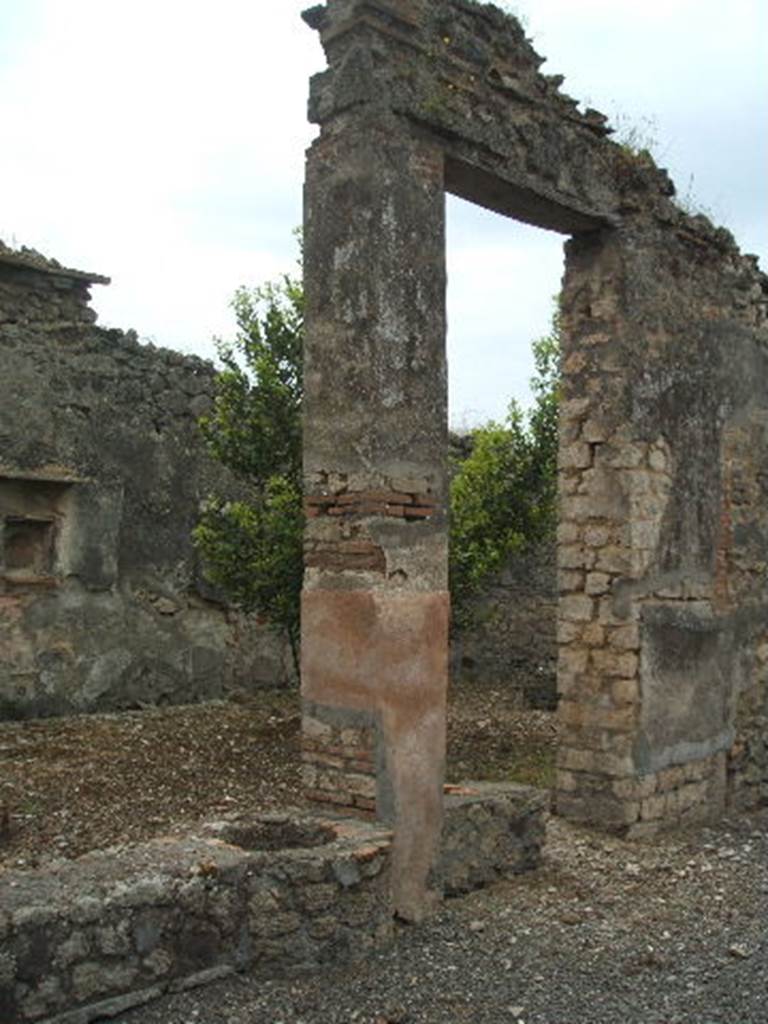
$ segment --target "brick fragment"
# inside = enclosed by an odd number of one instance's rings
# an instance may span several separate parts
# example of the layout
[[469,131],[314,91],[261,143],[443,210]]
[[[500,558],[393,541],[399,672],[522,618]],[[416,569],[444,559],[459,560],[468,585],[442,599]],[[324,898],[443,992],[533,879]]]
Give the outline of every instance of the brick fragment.
[[386,572],[386,558],[382,548],[370,542],[350,541],[339,541],[338,543],[319,546],[305,554],[305,567],[335,571],[368,571],[382,573]]
[[403,492],[371,491],[363,492],[350,492],[337,496],[336,501],[337,505],[347,505],[368,502],[375,503],[399,505],[410,504],[413,499],[411,495]]
[[435,512],[435,506],[412,506],[404,508],[404,515],[406,519],[423,519],[431,517]]

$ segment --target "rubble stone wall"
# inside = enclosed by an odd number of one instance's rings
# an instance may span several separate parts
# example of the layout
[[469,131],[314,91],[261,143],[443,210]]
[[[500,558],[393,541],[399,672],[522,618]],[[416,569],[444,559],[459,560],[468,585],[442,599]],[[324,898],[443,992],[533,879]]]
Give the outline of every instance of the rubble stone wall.
[[[254,970],[266,976],[363,960],[393,938],[392,834],[380,825],[336,817],[288,812],[216,822],[202,827],[197,837],[155,840],[137,847],[120,847],[32,871],[0,873],[0,1020],[5,1024],[81,1024],[115,1015],[172,991],[209,983],[240,970]],[[449,793],[441,856],[434,883],[441,894],[456,895],[539,866],[544,835],[544,794],[526,787],[470,783]]]
[[459,895],[527,871],[536,869],[541,865],[545,836],[545,814],[548,809],[548,795],[542,791],[522,785],[468,781],[460,785],[446,786],[444,816],[440,854],[436,872],[440,889],[448,896]]
[[183,840],[159,840],[140,846],[96,853],[53,869],[0,874],[0,1018],[6,1024],[30,1021],[89,1021],[116,1014],[170,991],[196,986],[247,968],[270,973],[362,959],[392,937],[389,865],[390,838],[384,830],[359,823],[292,820],[275,816],[229,835],[226,828],[211,828],[211,835]]
[[99,328],[89,304],[89,285],[106,280],[64,269],[38,256],[1,249],[0,258],[0,715],[15,717],[139,707],[143,704],[211,699],[285,678],[288,668],[283,648],[253,618],[236,614],[203,581],[190,537],[202,500],[212,491],[237,494],[241,486],[205,455],[195,422],[210,407],[214,386],[214,367],[198,358],[140,344],[135,333]]

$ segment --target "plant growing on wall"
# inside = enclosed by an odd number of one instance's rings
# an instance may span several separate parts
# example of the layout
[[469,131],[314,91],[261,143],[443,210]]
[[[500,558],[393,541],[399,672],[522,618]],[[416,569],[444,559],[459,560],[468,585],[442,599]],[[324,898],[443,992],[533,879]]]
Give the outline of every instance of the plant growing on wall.
[[287,639],[298,675],[299,627],[299,601],[302,582],[301,405],[303,390],[302,355],[303,325],[303,291],[300,283],[288,274],[279,281],[256,289],[238,289],[233,301],[238,333],[233,342],[216,341],[223,368],[217,379],[217,395],[213,412],[201,420],[201,430],[212,455],[242,478],[249,491],[249,501],[226,501],[213,495],[207,500],[193,538],[203,558],[207,577],[244,611],[258,613]]

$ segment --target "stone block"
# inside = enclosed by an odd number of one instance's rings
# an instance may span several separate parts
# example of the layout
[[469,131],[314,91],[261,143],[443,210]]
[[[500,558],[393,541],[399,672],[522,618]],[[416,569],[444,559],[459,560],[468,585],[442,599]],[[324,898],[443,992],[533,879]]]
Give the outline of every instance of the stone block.
[[611,579],[609,574],[602,572],[591,572],[587,574],[585,586],[585,592],[590,595],[600,595],[605,593],[609,590]]
[[558,566],[561,571],[583,570],[587,565],[590,560],[591,552],[588,552],[582,545],[563,545],[558,550]]
[[589,467],[592,463],[592,452],[589,444],[577,442],[563,445],[560,447],[558,455],[558,466],[562,469],[581,469]]
[[580,787],[580,780],[577,773],[564,769],[558,769],[556,777],[556,787],[558,791],[570,793],[577,791]]
[[584,626],[581,631],[581,638],[584,644],[592,648],[603,646],[605,639],[605,628],[599,623],[593,621]]
[[309,885],[300,890],[298,895],[302,906],[312,915],[328,909],[338,900],[339,891],[336,885],[328,883]]
[[643,821],[663,819],[667,810],[667,798],[665,794],[657,794],[646,797],[641,800],[641,818]]
[[566,725],[574,726],[578,729],[585,728],[612,730],[627,732],[632,729],[636,721],[636,713],[634,707],[630,706],[615,708],[610,708],[588,703],[584,701],[562,700],[558,708],[558,714],[561,722]]
[[76,1003],[85,1003],[97,996],[102,996],[126,991],[131,989],[138,976],[137,966],[130,961],[118,964],[106,964],[102,961],[87,961],[74,966],[72,973],[72,993]]
[[347,791],[354,796],[366,797],[372,800],[376,798],[376,778],[372,775],[359,774],[352,772],[346,772],[344,776],[344,785]]
[[637,655],[632,652],[620,652],[610,648],[598,650],[593,650],[591,656],[591,663],[594,671],[606,676],[632,680],[636,678],[637,674],[639,661]]
[[626,442],[613,444],[609,459],[609,464],[616,469],[634,469],[642,465],[646,458],[647,449],[645,445]]
[[590,411],[590,399],[585,397],[577,397],[575,398],[566,398],[561,401],[559,411],[562,420],[580,420]]
[[629,567],[630,561],[629,553],[624,547],[616,546],[607,546],[598,550],[595,562],[595,568],[601,572],[611,574],[623,574],[627,572]]
[[327,941],[334,938],[342,929],[342,923],[334,916],[329,914],[315,917],[311,920],[308,927],[308,932],[311,938],[317,940]]
[[562,569],[558,574],[558,588],[561,593],[568,593],[582,590],[584,586],[584,574],[581,570]]
[[576,640],[580,639],[581,635],[581,628],[579,624],[575,622],[566,621],[559,619],[557,623],[557,640],[559,644],[569,644]]
[[633,704],[637,704],[640,699],[640,687],[637,678],[621,678],[613,682],[611,686],[611,694],[614,705]]
[[561,619],[567,622],[586,622],[592,619],[594,611],[594,601],[589,597],[585,595],[569,595],[562,598],[559,603],[558,612]]
[[84,960],[90,951],[91,941],[86,933],[78,929],[74,929],[60,944],[55,955],[55,966],[67,967],[79,960]]
[[583,649],[564,647],[559,650],[558,657],[558,672],[568,676],[576,676],[586,671],[588,660],[588,652]]
[[318,719],[309,714],[304,713],[302,717],[302,735],[304,739],[324,745],[330,745],[333,743],[334,733],[333,727],[329,724]]
[[630,777],[634,774],[634,765],[630,754],[622,755],[599,749],[595,750],[563,746],[558,752],[557,763],[558,769],[562,768],[575,772],[580,772],[608,779]]
[[638,651],[640,648],[640,635],[638,623],[630,623],[625,625],[611,628],[608,633],[608,642],[609,646],[620,651]]
[[559,545],[569,545],[576,544],[580,538],[582,530],[580,524],[573,522],[559,522],[557,529],[557,540]]
[[581,438],[585,443],[592,444],[605,443],[610,437],[613,429],[604,421],[597,418],[589,418],[582,426]]
[[605,546],[609,541],[613,534],[613,530],[609,526],[593,525],[589,525],[583,528],[583,541],[588,547],[597,548]]

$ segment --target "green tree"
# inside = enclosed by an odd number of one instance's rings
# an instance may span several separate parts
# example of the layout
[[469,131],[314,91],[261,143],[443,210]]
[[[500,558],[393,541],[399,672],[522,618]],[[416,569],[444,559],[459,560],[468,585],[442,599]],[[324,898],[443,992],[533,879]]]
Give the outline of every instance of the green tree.
[[535,478],[538,512],[537,521],[539,535],[555,532],[557,523],[557,466],[559,435],[558,430],[559,408],[561,393],[561,322],[559,309],[555,298],[556,307],[552,319],[550,333],[535,340],[532,345],[535,372],[530,382],[535,401],[528,415],[528,425],[532,449],[532,461],[536,469]]
[[207,577],[244,611],[259,613],[288,641],[298,675],[302,570],[301,405],[303,390],[303,293],[301,283],[288,274],[279,281],[256,289],[239,289],[232,300],[238,329],[234,342],[216,341],[223,368],[217,380],[217,394],[213,411],[201,420],[201,430],[211,453],[242,480],[248,499],[233,501],[212,495],[206,502],[193,538],[203,558]]
[[554,314],[551,333],[532,343],[536,373],[531,381],[534,405],[526,417],[513,399],[504,423],[491,421],[471,432],[471,454],[455,464],[451,487],[450,582],[454,625],[466,624],[472,619],[472,599],[492,575],[501,569],[509,555],[553,535],[556,523],[556,473],[558,438],[557,421],[560,384],[560,316]]

